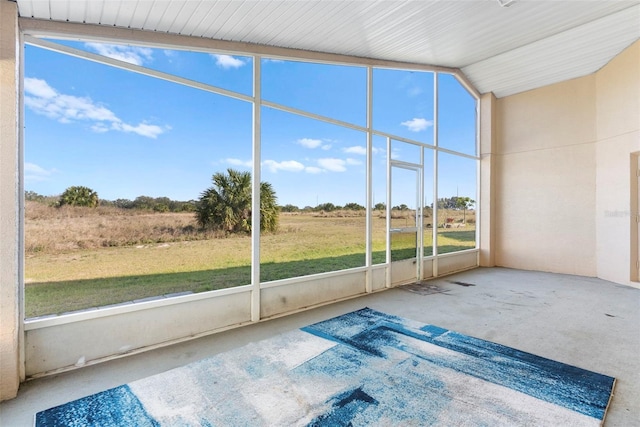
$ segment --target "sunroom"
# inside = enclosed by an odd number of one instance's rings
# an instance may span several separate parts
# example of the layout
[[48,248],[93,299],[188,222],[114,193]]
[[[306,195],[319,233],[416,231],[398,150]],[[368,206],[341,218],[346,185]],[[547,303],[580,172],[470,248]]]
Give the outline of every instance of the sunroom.
[[[232,347],[234,333],[313,318],[368,301],[402,311],[393,298],[413,305],[406,310],[427,319],[433,303],[410,298],[399,288],[416,283],[432,283],[446,295],[460,282],[502,281],[507,267],[528,286],[537,286],[526,271],[572,275],[578,295],[582,276],[591,302],[600,298],[592,280],[601,280],[604,293],[622,284],[620,299],[636,303],[623,309],[628,322],[621,335],[638,319],[638,174],[640,158],[639,1],[533,2],[510,1],[430,2],[76,1],[31,1],[1,2],[2,35],[2,222],[2,399],[20,398],[19,383],[33,388],[53,375],[138,360],[157,351],[178,352],[193,339]],[[30,215],[36,196],[61,194],[68,186],[87,184],[118,210],[117,200],[137,201],[140,195],[195,203],[216,173],[244,171],[250,178],[249,224],[265,224],[261,200],[265,181],[275,190],[280,208],[278,232],[261,232],[258,226],[242,237],[205,237],[137,242],[118,254],[109,247],[85,247],[88,231],[79,229],[75,247],[54,245],[84,220],[65,210],[51,247],[30,243],[39,219]],[[462,325],[485,321],[475,312],[459,315]],[[159,209],[154,217],[193,218],[193,212],[166,213]],[[637,390],[624,388],[627,406]],[[112,298],[115,289],[126,285],[130,290]],[[139,292],[141,280],[155,285]],[[191,233],[191,223],[175,225]],[[563,277],[545,276],[551,284]],[[467,298],[485,298],[470,291]]]

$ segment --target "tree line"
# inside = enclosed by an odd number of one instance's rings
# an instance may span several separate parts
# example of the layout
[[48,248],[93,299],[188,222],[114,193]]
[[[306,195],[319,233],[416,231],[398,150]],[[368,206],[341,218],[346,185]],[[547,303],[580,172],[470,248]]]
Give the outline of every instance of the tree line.
[[[99,199],[97,192],[86,186],[70,186],[58,197],[44,196],[32,191],[25,191],[25,200],[48,203],[53,206],[61,207],[67,205],[94,208],[98,206],[112,206],[117,208],[147,210],[158,212],[194,212],[197,224],[203,229],[219,230],[228,233],[251,233],[252,205],[251,201],[252,187],[251,173],[239,171],[229,168],[226,173],[218,172],[212,176],[212,186],[203,191],[198,200],[176,201],[166,197],[139,196],[133,200],[125,199],[117,199],[112,201]],[[277,231],[279,212],[320,211],[329,212],[339,210],[364,211],[366,207],[354,202],[341,206],[330,203],[322,203],[313,208],[308,206],[302,209],[292,204],[278,206],[276,192],[269,182],[260,182],[260,216],[261,231]],[[474,206],[475,201],[468,197],[457,197],[438,199],[438,207],[442,209],[464,210],[465,217],[467,210]],[[397,206],[393,206],[392,210],[406,211],[410,209],[405,203]],[[385,203],[377,203],[373,209],[382,211],[386,209]],[[433,205],[425,207],[425,215],[432,211]]]
[[25,191],[25,200],[45,203],[51,206],[58,207],[66,205],[73,206],[94,207],[101,206],[114,207],[124,209],[131,209],[146,210],[158,212],[195,212],[196,200],[182,201],[173,200],[167,197],[161,197],[139,196],[132,200],[121,198],[114,200],[100,199],[95,191],[90,188],[82,186],[70,186],[59,196],[45,196],[33,191]]

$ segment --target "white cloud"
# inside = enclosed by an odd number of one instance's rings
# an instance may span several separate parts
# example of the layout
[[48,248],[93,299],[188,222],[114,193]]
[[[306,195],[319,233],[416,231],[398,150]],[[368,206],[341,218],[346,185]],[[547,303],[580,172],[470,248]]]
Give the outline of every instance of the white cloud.
[[433,122],[429,120],[422,118],[413,118],[413,119],[401,123],[402,126],[406,126],[410,131],[415,132],[419,132],[425,130],[429,127],[432,126]]
[[228,158],[224,160],[226,161],[225,162],[232,165],[245,167],[250,169],[253,165],[253,161],[251,160],[244,161],[239,159],[232,158]]
[[313,174],[316,174],[321,173],[326,171],[321,168],[313,166],[307,166],[309,167],[305,167],[305,172]]
[[54,169],[48,170],[36,164],[32,163],[24,162],[24,177],[26,181],[43,181],[47,180],[50,175],[56,170]]
[[[365,155],[366,155],[367,152],[365,147],[361,146],[353,146],[349,147],[343,148],[343,152],[350,154]],[[372,147],[372,154],[376,154],[381,151],[383,151],[376,147]]]
[[239,68],[246,64],[244,60],[230,55],[220,54],[211,54],[211,57],[215,59],[217,66],[224,69]]
[[336,158],[322,158],[318,159],[318,163],[323,169],[334,172],[343,172],[347,170],[345,166],[347,162],[344,160]]
[[135,133],[139,135],[155,139],[165,131],[165,129],[159,126],[155,125],[150,125],[146,123],[141,123],[135,126],[130,125],[125,123],[118,122],[114,122],[111,127],[112,129],[122,131],[128,133]]
[[85,46],[101,55],[136,65],[143,65],[145,62],[149,62],[153,60],[153,50],[149,48],[131,46],[97,43],[85,43]]
[[279,162],[272,160],[264,160],[263,165],[267,167],[271,172],[276,173],[280,170],[292,172],[299,172],[304,170],[305,168],[303,164],[295,160],[291,160]]
[[296,139],[296,143],[306,148],[312,149],[319,148],[320,148],[325,151],[330,149],[331,148],[331,144],[326,144],[325,141],[318,139],[306,138],[302,138],[297,140]]
[[33,78],[24,78],[24,87],[25,91],[33,95],[38,98],[48,99],[53,98],[57,96],[57,92],[47,84],[45,80]]
[[346,153],[362,155],[366,155],[366,148],[361,146],[350,146],[352,147],[347,147],[342,150]]
[[90,128],[95,132],[102,133],[112,130],[136,134],[155,139],[171,127],[148,124],[144,122],[134,125],[124,122],[112,111],[89,98],[70,95],[61,94],[49,85],[45,80],[28,77],[24,79],[25,100],[25,106],[37,113],[44,115],[61,123],[69,123],[81,121],[91,122]]
[[320,147],[322,144],[322,140],[317,139],[305,138],[301,138],[303,139],[298,139],[296,142],[301,145],[307,148],[311,149]]

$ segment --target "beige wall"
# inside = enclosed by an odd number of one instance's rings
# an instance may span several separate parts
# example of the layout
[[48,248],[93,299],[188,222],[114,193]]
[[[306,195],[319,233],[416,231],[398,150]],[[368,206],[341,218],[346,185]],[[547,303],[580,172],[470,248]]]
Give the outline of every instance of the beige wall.
[[633,244],[637,251],[637,234],[632,213],[637,210],[637,188],[631,185],[631,153],[640,152],[640,40],[611,61],[596,74],[596,132],[597,137],[596,152],[596,226],[597,252],[597,273],[599,278],[640,287],[640,283],[631,281],[631,269],[637,259],[637,252],[630,250]]
[[497,103],[497,150],[495,182],[495,207],[496,265],[517,268],[592,276],[596,276],[595,200],[596,152],[595,135],[595,76],[587,76],[500,99]]
[[624,284],[639,285],[630,280],[632,233],[631,203],[632,195],[630,163],[632,153],[640,150],[640,42],[636,42],[595,74],[559,83],[497,100],[495,130],[497,140],[495,169],[495,263],[500,266],[598,277]]
[[0,237],[0,310],[0,401],[14,397],[17,393],[20,376],[20,355],[18,338],[20,333],[19,311],[18,225],[18,202],[19,186],[17,178],[18,149],[17,100],[16,76],[17,34],[17,17],[16,4],[12,2],[0,1],[0,115],[3,119],[0,123]]

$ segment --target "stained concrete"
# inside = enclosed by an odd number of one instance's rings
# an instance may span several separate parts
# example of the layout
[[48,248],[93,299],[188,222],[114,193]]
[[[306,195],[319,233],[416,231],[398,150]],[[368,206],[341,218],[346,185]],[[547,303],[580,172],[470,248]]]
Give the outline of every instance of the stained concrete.
[[422,286],[413,286],[411,290],[398,288],[338,303],[183,343],[49,377],[32,380],[22,385],[17,398],[0,404],[0,426],[30,426],[36,412],[59,404],[189,363],[233,348],[357,309],[367,307],[442,327],[615,377],[617,381],[613,399],[605,423],[606,427],[640,426],[640,290],[593,278],[496,268],[481,268],[425,282]]

